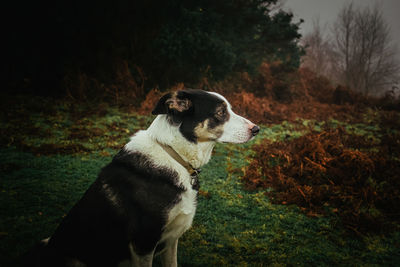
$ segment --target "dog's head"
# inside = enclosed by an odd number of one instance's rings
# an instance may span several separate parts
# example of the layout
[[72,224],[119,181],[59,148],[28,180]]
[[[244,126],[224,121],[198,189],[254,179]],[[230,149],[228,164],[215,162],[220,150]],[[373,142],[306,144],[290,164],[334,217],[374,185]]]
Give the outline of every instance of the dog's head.
[[258,126],[246,119],[234,113],[228,101],[222,96],[216,93],[200,90],[188,89],[166,94],[158,102],[152,113],[153,115],[166,114],[170,123],[177,126],[182,135],[188,140],[195,143],[203,141],[211,141],[231,143],[244,143],[248,141],[258,134],[259,130]]

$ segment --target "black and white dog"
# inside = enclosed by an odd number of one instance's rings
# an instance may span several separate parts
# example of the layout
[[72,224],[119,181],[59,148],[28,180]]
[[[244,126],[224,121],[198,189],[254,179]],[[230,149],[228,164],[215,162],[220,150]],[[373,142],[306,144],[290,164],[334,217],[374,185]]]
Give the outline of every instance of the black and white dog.
[[195,212],[199,184],[197,179],[198,169],[209,161],[215,142],[238,143],[247,142],[259,132],[259,127],[233,112],[227,100],[219,94],[200,90],[183,90],[164,95],[159,101],[153,111],[153,115],[158,115],[147,130],[137,132],[118,154],[113,158],[112,162],[102,169],[97,179],[64,219],[51,237],[43,241],[35,257],[28,265],[35,266],[152,266],[153,255],[160,254],[163,266],[177,266],[177,249],[179,237],[191,226]]

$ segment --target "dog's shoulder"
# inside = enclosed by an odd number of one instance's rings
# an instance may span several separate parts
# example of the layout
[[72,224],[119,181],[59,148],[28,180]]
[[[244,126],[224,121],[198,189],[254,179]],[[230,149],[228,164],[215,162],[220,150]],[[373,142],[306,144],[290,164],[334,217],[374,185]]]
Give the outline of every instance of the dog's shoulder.
[[96,182],[101,192],[111,199],[120,198],[115,201],[123,201],[127,203],[139,203],[143,204],[148,203],[157,203],[156,205],[163,205],[167,206],[172,204],[180,199],[180,194],[185,190],[179,182],[179,174],[171,168],[158,165],[154,162],[150,156],[137,151],[129,151],[123,148],[107,166],[102,169]]
[[149,180],[156,179],[160,179],[167,183],[171,183],[178,186],[179,175],[176,170],[161,165],[156,162],[149,154],[145,154],[140,151],[130,151],[123,148],[114,157],[111,163],[102,169],[103,175],[112,176],[108,179],[116,179],[114,172],[124,171],[126,173],[122,177]]

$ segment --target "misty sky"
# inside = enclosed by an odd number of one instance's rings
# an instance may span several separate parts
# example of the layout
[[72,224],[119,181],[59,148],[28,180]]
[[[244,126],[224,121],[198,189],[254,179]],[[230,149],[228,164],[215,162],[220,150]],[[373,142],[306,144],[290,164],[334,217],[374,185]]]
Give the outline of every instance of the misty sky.
[[322,27],[327,24],[332,25],[336,18],[339,11],[345,3],[352,2],[357,6],[365,6],[369,4],[372,5],[377,2],[382,8],[383,14],[387,22],[391,26],[392,39],[396,44],[400,55],[400,0],[286,0],[285,9],[293,12],[297,21],[301,18],[305,20],[301,27],[301,33],[304,34],[312,30],[313,20],[318,16]]

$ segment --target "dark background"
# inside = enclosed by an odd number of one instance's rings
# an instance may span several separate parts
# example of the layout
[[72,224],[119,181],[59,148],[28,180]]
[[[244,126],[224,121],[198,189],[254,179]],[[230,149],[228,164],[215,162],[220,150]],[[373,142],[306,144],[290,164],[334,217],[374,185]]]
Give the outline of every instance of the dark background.
[[[230,1],[226,0],[216,1],[207,0],[195,1],[163,1],[159,0],[141,1],[118,0],[114,1],[96,0],[85,1],[14,1],[3,8],[3,48],[1,78],[4,90],[15,92],[27,92],[44,95],[65,95],[67,87],[65,80],[78,80],[83,74],[100,84],[109,85],[114,83],[117,78],[114,71],[124,65],[137,84],[141,84],[145,93],[156,86],[163,90],[179,82],[192,86],[197,85],[201,79],[206,78],[211,81],[217,81],[234,72],[243,72],[256,73],[261,62],[265,60],[281,60],[288,69],[298,67],[302,50],[297,43],[300,37],[298,30],[299,23],[294,23],[292,14],[282,11],[269,12],[276,0],[264,0],[252,1],[244,0]],[[90,94],[100,90],[102,86],[97,86]]]

